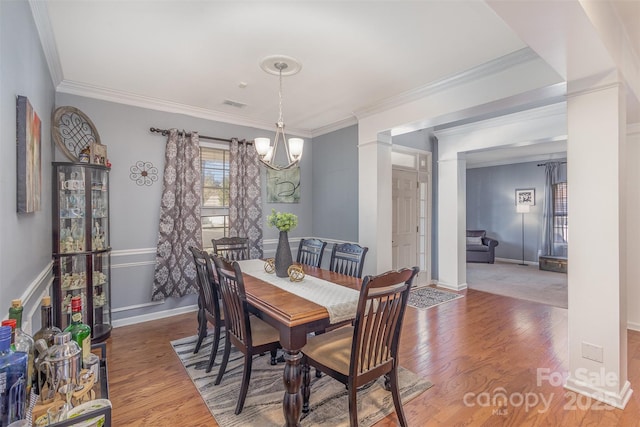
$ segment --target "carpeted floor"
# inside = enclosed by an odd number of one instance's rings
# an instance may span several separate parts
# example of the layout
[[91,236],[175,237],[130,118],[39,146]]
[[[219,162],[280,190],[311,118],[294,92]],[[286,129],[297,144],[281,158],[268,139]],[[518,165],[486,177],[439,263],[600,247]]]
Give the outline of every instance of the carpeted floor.
[[[218,386],[214,385],[224,345],[222,340],[214,368],[206,375],[205,370],[213,338],[211,333],[204,341],[198,354],[193,354],[197,336],[193,336],[170,342],[216,421],[222,427],[243,427],[250,426],[263,427],[283,425],[282,400],[284,392],[283,377],[283,363],[271,367],[269,355],[254,357],[251,380],[243,411],[237,417],[234,412],[239,393],[242,373],[242,354],[233,348],[224,377]],[[301,424],[309,426],[323,425],[332,426],[349,426],[347,389],[340,383],[325,375],[319,379],[312,375],[310,406],[312,411],[302,417]],[[363,427],[370,426],[394,411],[394,407],[391,393],[384,390],[382,377],[371,386],[358,392],[358,403],[359,425]],[[430,382],[401,367],[399,374],[402,402],[406,403],[432,386]]]
[[420,287],[411,290],[409,297],[408,305],[420,309],[424,309],[439,305],[439,304],[459,298],[463,297],[464,295],[451,292],[445,291],[431,287]]
[[539,270],[538,266],[532,265],[523,266],[513,263],[496,261],[495,264],[473,263],[467,263],[467,284],[468,288],[506,296],[537,302],[562,308],[568,308],[567,274]]

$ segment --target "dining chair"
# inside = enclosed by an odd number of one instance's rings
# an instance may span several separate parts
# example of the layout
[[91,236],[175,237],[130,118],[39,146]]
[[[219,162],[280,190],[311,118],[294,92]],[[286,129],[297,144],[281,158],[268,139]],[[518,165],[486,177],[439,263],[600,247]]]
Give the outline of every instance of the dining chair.
[[203,340],[207,335],[207,328],[209,322],[214,326],[214,339],[206,371],[208,374],[211,370],[216,356],[220,340],[221,328],[223,326],[224,318],[221,312],[219,299],[217,275],[210,256],[206,251],[191,246],[189,248],[193,256],[196,268],[199,293],[198,306],[199,304],[198,317],[198,338],[194,352],[194,354],[198,352],[201,346]]
[[327,242],[317,239],[301,239],[299,245],[296,262],[314,267],[321,267],[322,259]]
[[217,239],[212,239],[213,253],[232,261],[246,260],[250,258],[249,253],[248,238],[244,237],[224,237]]
[[364,261],[368,248],[356,244],[346,243],[338,244],[336,243],[332,250],[329,269],[332,271],[347,275],[354,277],[361,278],[364,265]]
[[350,425],[354,427],[358,425],[356,391],[384,374],[385,378],[384,388],[391,391],[397,416],[402,426],[407,425],[400,398],[397,373],[398,367],[398,346],[405,311],[411,285],[420,268],[414,267],[384,273],[377,276],[366,276],[361,287],[354,324],[330,331],[320,335],[309,337],[307,343],[302,349],[303,356],[302,360],[303,382],[302,386],[303,404],[303,412],[309,412],[310,384],[310,367],[312,366],[346,385],[348,391],[349,405]]
[[279,331],[256,316],[250,316],[249,307],[247,300],[242,273],[238,263],[229,261],[215,254],[213,258],[217,271],[219,286],[222,297],[226,329],[224,356],[214,385],[219,385],[225,372],[230,353],[231,343],[244,354],[244,362],[242,382],[240,394],[235,411],[236,416],[242,411],[248,389],[251,373],[253,356],[270,351],[272,365],[276,364],[276,350],[281,347],[279,340]]

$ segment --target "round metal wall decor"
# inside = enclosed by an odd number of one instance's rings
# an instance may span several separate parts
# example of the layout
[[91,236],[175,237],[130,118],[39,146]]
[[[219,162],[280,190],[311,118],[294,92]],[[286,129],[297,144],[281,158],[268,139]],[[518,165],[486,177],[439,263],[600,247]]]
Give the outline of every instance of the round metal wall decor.
[[79,161],[80,152],[94,142],[100,144],[100,138],[93,122],[81,111],[75,107],[67,106],[58,107],[54,112],[52,135],[55,142],[61,150],[71,161],[75,162]]
[[136,182],[140,186],[145,185],[150,186],[158,180],[158,170],[151,162],[137,161],[134,166],[130,166],[130,179]]

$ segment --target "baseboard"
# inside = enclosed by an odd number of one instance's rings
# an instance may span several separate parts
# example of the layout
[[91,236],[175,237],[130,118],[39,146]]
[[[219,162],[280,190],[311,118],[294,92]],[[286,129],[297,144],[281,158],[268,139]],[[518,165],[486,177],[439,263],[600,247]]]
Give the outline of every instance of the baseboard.
[[628,322],[627,324],[627,328],[628,330],[639,331],[640,333],[640,323],[634,322]]
[[[505,263],[522,264],[523,262],[521,259],[517,260],[516,259],[502,258],[496,257],[495,260],[496,261],[504,262]],[[525,260],[523,264],[534,266],[539,266],[539,263]]]
[[567,389],[605,403],[619,409],[624,409],[630,398],[633,391],[630,387],[629,381],[626,381],[620,393],[614,393],[610,391],[599,388],[570,376],[567,380],[565,387]]
[[112,324],[113,328],[136,324],[160,319],[174,316],[186,313],[194,312],[198,310],[198,305],[188,305],[190,306],[178,307],[173,309],[155,312],[143,315],[129,317],[122,319],[113,321]]
[[444,282],[439,281],[435,281],[436,286],[447,289],[455,291],[460,291],[465,290],[468,288],[467,283],[458,284],[458,285],[451,284]]

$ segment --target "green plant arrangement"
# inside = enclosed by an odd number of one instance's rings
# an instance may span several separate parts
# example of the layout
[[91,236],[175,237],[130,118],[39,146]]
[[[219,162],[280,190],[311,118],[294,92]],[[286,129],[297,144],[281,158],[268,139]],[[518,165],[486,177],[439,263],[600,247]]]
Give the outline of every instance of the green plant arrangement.
[[272,227],[275,226],[280,231],[288,232],[292,230],[296,227],[298,223],[298,219],[297,215],[290,213],[286,213],[278,212],[274,209],[272,209],[272,213],[267,217],[267,221],[268,225]]

